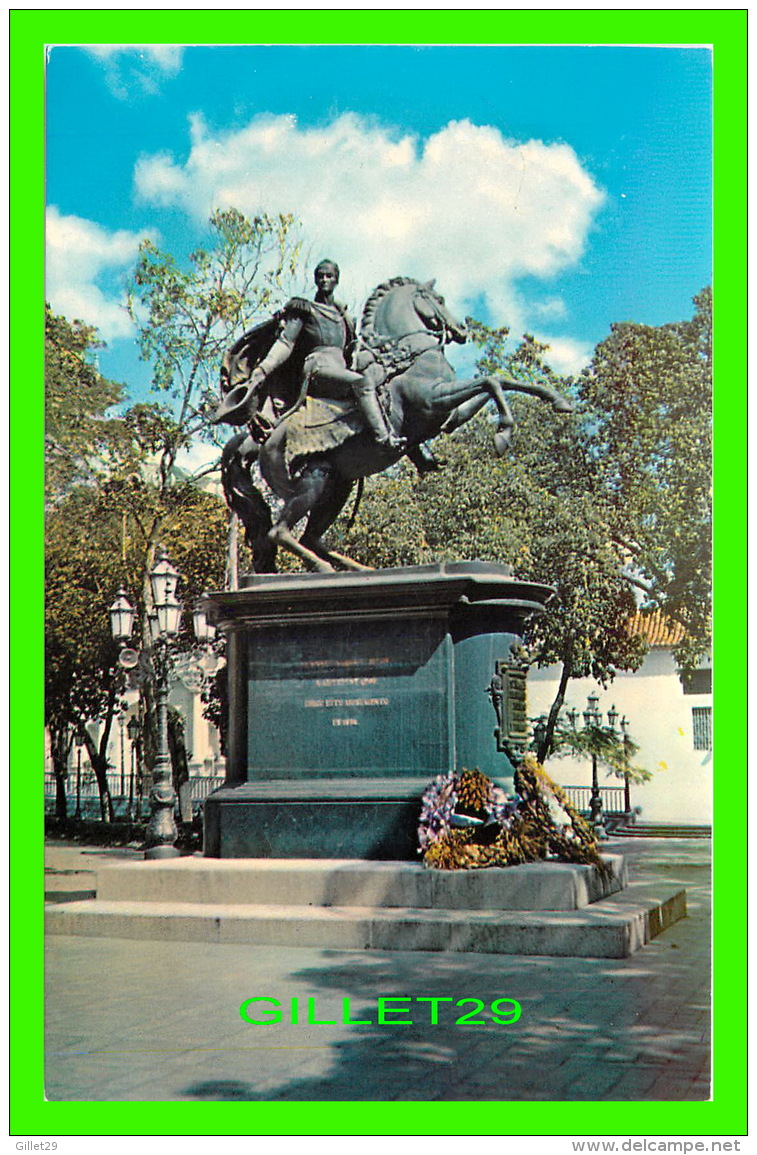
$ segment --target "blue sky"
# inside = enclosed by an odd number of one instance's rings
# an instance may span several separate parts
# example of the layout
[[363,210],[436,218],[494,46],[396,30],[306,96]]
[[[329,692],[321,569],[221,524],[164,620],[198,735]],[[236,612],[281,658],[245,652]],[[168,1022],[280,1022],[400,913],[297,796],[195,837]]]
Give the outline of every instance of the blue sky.
[[149,372],[134,356],[133,332],[122,307],[123,284],[140,238],[148,233],[181,259],[203,239],[205,219],[216,205],[233,203],[244,211],[295,212],[316,259],[328,253],[342,264],[341,296],[356,312],[374,284],[396,274],[435,278],[453,309],[550,341],[557,369],[579,369],[615,320],[659,324],[691,315],[691,299],[711,278],[711,58],[707,48],[597,47],[390,47],[348,46],[52,48],[47,69],[48,294],[56,311],[98,325],[110,348],[101,356],[101,370],[140,388]]

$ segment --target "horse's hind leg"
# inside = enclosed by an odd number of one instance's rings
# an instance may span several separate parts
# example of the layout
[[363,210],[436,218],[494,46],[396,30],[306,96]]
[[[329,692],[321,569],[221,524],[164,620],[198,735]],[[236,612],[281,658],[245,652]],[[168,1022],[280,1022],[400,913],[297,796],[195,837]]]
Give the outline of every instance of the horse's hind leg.
[[346,556],[329,550],[323,545],[321,538],[334,522],[348,500],[353,484],[351,480],[332,476],[328,480],[323,492],[317,503],[311,511],[305,531],[302,535],[300,543],[322,559],[330,563],[336,562],[348,569],[359,570],[369,570],[370,568]]
[[292,530],[302,518],[309,514],[319,501],[328,483],[330,471],[326,464],[311,463],[303,469],[293,495],[287,500],[276,524],[268,531],[268,538],[274,545],[285,549],[320,571],[329,573],[334,568],[327,559],[296,539]]

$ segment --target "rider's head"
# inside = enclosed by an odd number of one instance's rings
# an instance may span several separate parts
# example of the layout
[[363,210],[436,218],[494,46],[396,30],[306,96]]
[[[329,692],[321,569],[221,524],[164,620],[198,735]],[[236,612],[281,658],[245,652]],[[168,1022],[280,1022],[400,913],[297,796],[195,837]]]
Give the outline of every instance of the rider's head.
[[333,285],[339,282],[340,274],[339,266],[332,260],[324,259],[316,267],[314,273],[315,284],[319,286],[324,276],[328,277],[333,280]]

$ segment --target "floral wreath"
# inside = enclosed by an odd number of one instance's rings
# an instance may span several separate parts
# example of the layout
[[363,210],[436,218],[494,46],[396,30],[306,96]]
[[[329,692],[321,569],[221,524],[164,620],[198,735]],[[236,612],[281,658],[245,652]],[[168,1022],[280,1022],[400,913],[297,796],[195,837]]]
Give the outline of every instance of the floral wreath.
[[418,832],[419,851],[425,866],[440,869],[469,869],[510,865],[552,858],[562,861],[595,865],[604,872],[608,869],[601,857],[591,828],[569,802],[565,793],[545,772],[535,758],[527,754],[514,776],[516,793],[510,797],[479,769],[452,772],[436,777],[423,794]]

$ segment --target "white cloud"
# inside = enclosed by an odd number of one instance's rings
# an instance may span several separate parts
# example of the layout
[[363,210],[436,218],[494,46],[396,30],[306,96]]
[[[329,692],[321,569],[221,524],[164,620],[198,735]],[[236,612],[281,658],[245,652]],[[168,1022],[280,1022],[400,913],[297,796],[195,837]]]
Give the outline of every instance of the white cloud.
[[576,341],[570,338],[556,337],[541,334],[535,335],[537,341],[549,345],[549,349],[544,355],[545,360],[556,372],[567,375],[576,375],[589,364],[594,352],[594,347],[589,343]]
[[134,328],[124,306],[123,278],[127,270],[134,262],[142,235],[123,230],[111,232],[94,222],[74,216],[62,215],[55,206],[50,206],[46,219],[46,297],[54,311],[72,320],[78,319],[97,327],[105,340],[133,336]]
[[553,297],[536,302],[531,305],[530,311],[533,315],[543,319],[546,318],[564,318],[567,314],[567,309],[564,300],[558,297]]
[[84,46],[84,50],[104,65],[106,81],[112,93],[120,99],[126,99],[133,95],[154,95],[159,92],[163,80],[176,76],[180,70],[183,56],[183,46],[162,44],[148,45],[103,44]]
[[135,170],[136,195],[149,204],[182,208],[201,222],[217,207],[235,206],[247,213],[290,211],[301,219],[315,258],[330,255],[342,266],[342,297],[354,307],[380,282],[393,275],[436,277],[451,307],[464,314],[483,295],[494,321],[520,331],[531,313],[514,288],[520,277],[533,276],[548,280],[580,261],[590,228],[605,197],[568,145],[507,140],[495,127],[452,121],[424,142],[348,113],[322,127],[300,128],[293,116],[259,115],[241,129],[213,134],[199,114],[190,120],[190,153],[184,164],[167,153],[141,157]]

